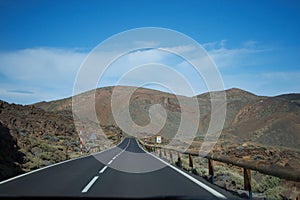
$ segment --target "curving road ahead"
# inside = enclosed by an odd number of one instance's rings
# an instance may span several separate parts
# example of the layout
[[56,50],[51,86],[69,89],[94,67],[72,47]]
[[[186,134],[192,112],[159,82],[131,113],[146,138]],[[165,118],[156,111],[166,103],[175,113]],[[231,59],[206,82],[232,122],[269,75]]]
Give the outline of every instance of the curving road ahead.
[[0,197],[87,197],[126,198],[155,198],[200,199],[236,199],[238,198],[217,187],[212,185],[205,180],[199,177],[191,175],[169,164],[157,157],[144,151],[138,144],[134,138],[125,138],[118,146],[95,154],[84,157],[63,162],[50,166],[0,182]]

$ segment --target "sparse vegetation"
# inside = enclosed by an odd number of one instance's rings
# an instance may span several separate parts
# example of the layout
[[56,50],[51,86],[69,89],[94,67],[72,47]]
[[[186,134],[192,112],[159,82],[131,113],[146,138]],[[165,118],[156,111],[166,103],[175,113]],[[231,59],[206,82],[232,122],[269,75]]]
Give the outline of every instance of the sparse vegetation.
[[[79,146],[79,137],[75,129],[72,113],[68,111],[57,111],[53,112],[49,111],[45,111],[34,106],[26,106],[11,104],[1,101],[0,102],[0,170],[0,180],[6,179],[19,174],[68,159],[81,156]],[[116,128],[113,130],[108,130],[104,125],[104,129],[108,134],[112,141],[120,140],[120,130]],[[104,148],[108,147],[108,145],[103,143],[100,139],[97,142]],[[112,125],[109,129],[113,129]]]
[[275,177],[266,175],[264,175],[261,181],[253,186],[253,191],[256,192],[264,193],[268,199],[281,199],[281,197],[280,195],[283,190],[283,188],[280,184],[281,182],[280,178]]

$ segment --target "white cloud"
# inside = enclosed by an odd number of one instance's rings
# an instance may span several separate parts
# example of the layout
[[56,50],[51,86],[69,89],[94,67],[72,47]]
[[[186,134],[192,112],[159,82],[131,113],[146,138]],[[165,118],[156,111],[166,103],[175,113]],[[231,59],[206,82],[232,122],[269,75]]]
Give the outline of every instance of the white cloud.
[[[223,41],[207,43],[204,46],[209,54],[212,58],[221,72],[224,82],[225,88],[237,87],[262,95],[267,95],[272,96],[284,93],[293,92],[299,92],[300,89],[297,83],[300,78],[300,74],[299,71],[285,69],[285,67],[281,67],[276,63],[270,59],[270,54],[274,53],[277,49],[262,47],[257,41],[251,40],[245,41],[239,48],[228,48],[224,40]],[[278,69],[274,69],[274,63],[277,68]],[[281,63],[285,63],[283,59]]]
[[224,48],[227,41],[228,40],[222,40],[220,41],[216,41],[212,42],[204,43],[201,45],[206,49],[213,49],[220,48]]
[[38,48],[35,49],[27,49],[13,52],[1,53],[0,56],[1,63],[0,64],[0,69],[2,73],[9,77],[20,80],[29,81],[53,81],[58,79],[62,76],[65,78],[69,79],[68,73],[75,73],[83,60],[87,54],[69,50],[60,49]]
[[[72,94],[72,88],[77,71],[87,54],[79,51],[70,49],[48,48],[35,48],[31,49],[27,49],[10,52],[4,52],[0,53],[0,73],[6,77],[5,82],[1,81],[2,89],[0,98],[4,98],[9,101],[14,101],[14,97],[17,99],[16,102],[24,102],[21,97],[24,97],[26,103],[32,103],[38,100],[48,100],[49,97],[56,98],[68,96]],[[24,91],[22,93],[10,92],[12,91]],[[6,91],[2,91],[4,87]]]
[[[246,65],[250,66],[254,62],[257,62],[257,58],[263,53],[268,52],[273,50],[269,48],[258,48],[257,46],[258,42],[251,40],[245,42],[242,47],[236,48],[227,48],[225,44],[226,40],[222,40],[218,42],[207,43],[203,45],[206,49],[208,53],[214,61],[218,67],[222,68],[227,67],[241,67]],[[256,60],[254,61],[253,61],[252,56],[256,56]]]
[[129,65],[139,65],[147,63],[156,62],[161,62],[163,58],[164,58],[167,56],[165,52],[155,49],[151,49],[149,50],[145,50],[137,51],[130,53],[126,56],[127,58],[127,62],[131,64]]
[[134,44],[135,45],[139,47],[141,47],[142,45],[143,49],[145,47],[154,47],[159,45],[159,42],[155,41],[135,41]]
[[161,48],[163,49],[170,52],[171,53],[183,54],[187,53],[191,53],[196,50],[196,47],[191,45],[180,45],[182,46],[177,46],[169,47]]
[[[109,77],[110,80],[107,79],[102,81],[107,85],[109,83],[114,84],[121,76],[135,67],[148,63],[157,63],[164,64],[173,68],[189,80],[196,92],[202,92],[207,91],[207,87],[214,90],[217,90],[223,87],[219,84],[215,84],[217,79],[215,68],[213,62],[216,63],[217,69],[230,68],[240,68],[251,63],[248,60],[245,64],[245,58],[250,58],[250,56],[257,56],[257,54],[270,50],[266,49],[259,49],[247,47],[251,44],[257,43],[253,41],[246,42],[248,46],[243,46],[240,48],[236,48],[228,49],[226,46],[226,40],[203,44],[207,47],[207,52],[210,57],[209,57],[203,52],[199,56],[199,53],[194,46],[185,45],[181,46],[166,47],[162,48],[165,50],[156,49],[152,49],[140,51],[135,51],[119,59],[112,64],[107,71],[105,77]],[[132,82],[138,81],[143,78],[160,76],[162,74],[154,73],[149,73],[144,75],[140,74],[139,77],[135,77],[131,76]],[[176,52],[182,55],[189,55],[189,62],[171,53],[172,52]],[[200,66],[201,74],[196,71],[190,63],[194,64],[196,66]],[[168,79],[167,74],[163,75]],[[212,60],[209,60],[211,56]]]
[[[259,49],[253,47],[258,43],[255,41],[246,41],[241,48],[226,48],[226,40],[222,40],[220,41],[211,42],[202,44],[202,45],[206,51],[206,53],[210,56],[211,60],[207,58],[207,54],[199,55],[192,51],[190,52],[191,58],[189,61],[193,63],[197,63],[202,66],[203,69],[209,70],[208,67],[211,67],[211,61],[213,61],[219,69],[231,67],[241,67],[246,65],[250,65],[254,62],[250,59],[253,55],[257,57],[261,53],[263,53],[272,50],[270,49]],[[176,66],[179,67],[186,67],[191,65],[185,60]],[[247,62],[244,61],[247,60]]]
[[[199,81],[201,78],[197,72],[193,69],[191,65],[184,67],[175,67],[178,65],[184,60],[171,52],[176,52],[182,54],[188,54],[193,52],[194,47],[190,46],[174,46],[166,48],[158,49],[152,49],[132,52],[127,55],[121,57],[109,66],[103,77],[100,82],[99,86],[112,85],[116,84],[119,78],[132,70],[136,70],[136,67],[142,66],[146,64],[150,64],[154,66],[157,64],[162,64],[174,69],[180,74],[188,80],[195,90],[195,91],[200,92],[199,86],[203,92],[204,90],[203,84],[199,84]],[[156,71],[151,70],[144,73],[140,71],[134,74],[126,77],[126,81],[127,85],[134,85],[134,83],[138,83],[142,79],[150,81],[149,78],[156,82],[159,80],[162,85],[168,85],[171,87],[177,86],[178,88],[182,87],[180,85],[172,75],[168,73],[163,73]],[[185,95],[191,95],[189,90]],[[184,90],[183,89],[181,93],[182,95]]]
[[[98,72],[104,65],[110,63],[110,59],[119,54],[117,51],[95,52],[91,59],[87,61],[88,52],[84,52],[77,49],[49,48],[34,48],[8,52],[0,52],[0,99],[18,103],[32,103],[44,100],[50,100],[62,98],[72,95],[74,82],[79,69],[83,61],[88,62],[93,68],[88,72],[82,72],[83,79],[85,84],[83,90],[91,89],[98,85],[93,85],[98,78]],[[254,91],[263,91],[259,88],[267,88],[276,93],[275,89],[270,88],[274,82],[280,82],[283,84],[277,88],[289,87],[293,90],[300,89],[290,83],[300,79],[299,73],[281,71],[279,72],[274,71],[271,73],[267,68],[265,73],[258,73],[246,74],[243,70],[243,66],[248,65],[254,62],[259,62],[260,54],[270,51],[269,49],[258,48],[258,43],[255,41],[247,41],[239,48],[227,48],[225,40],[202,44],[216,64],[220,71],[227,71],[223,75],[226,88],[233,87],[238,87]],[[195,47],[187,45],[182,46],[164,47],[165,51],[161,49],[147,49],[139,51],[134,51],[114,61],[107,69],[98,86],[107,86],[116,84],[120,77],[139,65],[143,65],[149,63],[154,63],[163,64],[174,69],[189,81],[196,93],[201,93],[207,91],[205,80],[194,70],[192,66],[180,57],[169,52],[175,52],[187,55],[191,62],[201,65],[203,71],[206,79],[215,79],[210,74],[211,69],[206,66],[212,66],[211,63],[204,53],[200,55],[195,53]],[[141,78],[148,80],[152,77],[157,77],[156,80],[160,77],[163,85],[171,84],[172,88],[176,86],[173,76],[163,73],[158,73],[152,70],[145,74],[136,72],[135,76],[128,76],[127,80],[132,83],[139,82]],[[92,72],[93,78],[90,77]]]

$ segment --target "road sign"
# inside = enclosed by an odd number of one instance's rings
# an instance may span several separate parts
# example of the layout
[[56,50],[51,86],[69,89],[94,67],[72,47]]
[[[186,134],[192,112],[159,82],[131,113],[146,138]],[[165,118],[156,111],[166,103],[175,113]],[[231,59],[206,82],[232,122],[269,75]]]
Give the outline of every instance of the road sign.
[[161,136],[156,136],[156,143],[160,144],[162,141]]

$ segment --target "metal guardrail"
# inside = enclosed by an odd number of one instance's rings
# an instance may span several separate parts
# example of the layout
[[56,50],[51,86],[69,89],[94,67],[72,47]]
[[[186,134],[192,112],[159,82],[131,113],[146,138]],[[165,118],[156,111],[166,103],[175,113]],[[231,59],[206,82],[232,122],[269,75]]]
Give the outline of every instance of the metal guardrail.
[[194,168],[193,156],[198,157],[202,157],[208,159],[208,166],[211,184],[214,182],[214,161],[220,162],[233,165],[239,167],[243,168],[244,178],[244,189],[249,191],[249,197],[252,198],[251,175],[251,170],[257,171],[263,174],[268,175],[274,176],[280,178],[293,181],[300,182],[300,169],[296,169],[275,165],[271,165],[261,161],[257,161],[240,159],[226,156],[218,154],[209,154],[204,157],[198,154],[200,152],[191,150],[183,151],[173,148],[167,148],[160,146],[149,144],[144,143],[143,141],[139,140],[139,142],[146,150],[154,152],[159,151],[158,153],[161,157],[162,153],[162,150],[164,150],[164,154],[167,155],[167,151],[169,151],[171,162],[173,162],[172,150],[178,154],[177,165],[182,168],[182,163],[180,154],[184,154],[188,155],[189,159],[189,167]]

